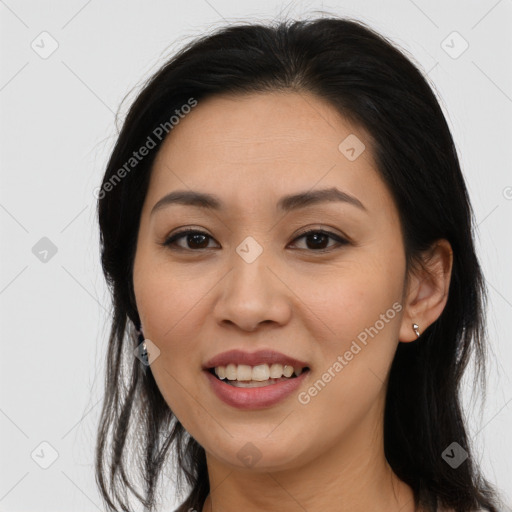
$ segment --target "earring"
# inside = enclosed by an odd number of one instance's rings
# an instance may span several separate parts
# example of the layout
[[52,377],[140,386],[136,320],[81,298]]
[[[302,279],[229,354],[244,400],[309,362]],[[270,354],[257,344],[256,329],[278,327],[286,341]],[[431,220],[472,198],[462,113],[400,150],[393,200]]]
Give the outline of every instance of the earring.
[[139,344],[145,341],[143,340],[145,339],[142,330],[142,326],[141,326],[137,329],[136,330],[136,334],[137,332]]
[[413,323],[412,326],[415,333],[418,339],[420,337],[419,326],[417,324]]
[[146,367],[149,365],[147,347],[146,348],[145,338],[142,331],[142,324],[136,331],[138,335],[138,343],[139,347],[142,343],[142,348],[139,348],[140,356],[142,359],[145,366]]

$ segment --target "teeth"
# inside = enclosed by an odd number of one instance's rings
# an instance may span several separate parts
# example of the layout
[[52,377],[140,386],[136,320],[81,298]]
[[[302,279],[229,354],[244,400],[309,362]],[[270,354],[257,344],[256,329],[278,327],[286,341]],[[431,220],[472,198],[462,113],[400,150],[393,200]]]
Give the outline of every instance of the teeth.
[[252,367],[248,365],[241,365],[229,364],[226,366],[215,367],[215,374],[221,379],[226,379],[232,381],[253,381],[262,382],[271,379],[278,379],[284,377],[290,378],[294,374],[299,377],[303,370],[300,366],[295,368],[293,366],[274,363],[270,366],[266,364],[259,365]]

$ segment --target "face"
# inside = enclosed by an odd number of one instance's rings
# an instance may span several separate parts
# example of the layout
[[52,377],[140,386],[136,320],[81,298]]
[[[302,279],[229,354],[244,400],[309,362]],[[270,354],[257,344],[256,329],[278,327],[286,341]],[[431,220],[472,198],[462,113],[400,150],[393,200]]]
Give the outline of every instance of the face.
[[[135,296],[145,336],[161,351],[150,367],[164,399],[187,431],[205,448],[208,458],[231,467],[245,468],[244,450],[254,450],[259,459],[253,470],[284,469],[306,464],[323,454],[349,450],[357,437],[368,439],[382,421],[386,378],[398,343],[405,272],[405,257],[398,213],[389,192],[378,173],[371,152],[371,139],[362,129],[350,123],[319,98],[305,93],[267,93],[233,97],[216,97],[201,101],[172,131],[157,155],[142,213],[133,272]],[[252,353],[262,349],[273,350],[307,363],[298,386],[274,404],[240,407],[227,403],[218,396],[203,365],[215,355],[234,349]],[[219,208],[165,201],[152,210],[161,199],[175,191],[191,191],[215,195]],[[281,201],[284,197],[330,189],[309,201]],[[188,229],[197,233],[172,238],[175,234]]]

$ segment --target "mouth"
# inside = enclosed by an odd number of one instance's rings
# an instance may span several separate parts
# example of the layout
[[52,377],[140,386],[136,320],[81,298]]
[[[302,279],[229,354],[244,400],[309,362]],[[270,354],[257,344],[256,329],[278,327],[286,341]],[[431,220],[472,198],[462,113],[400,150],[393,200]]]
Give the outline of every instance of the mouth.
[[[311,372],[310,367],[302,366],[283,365],[275,363],[267,365],[261,363],[256,366],[230,364],[225,367],[220,366],[203,368],[204,374],[210,386],[210,390],[223,402],[229,406],[243,411],[250,410],[259,410],[276,406],[281,402],[291,397],[301,386],[305,386]],[[297,359],[293,364],[297,364]]]
[[[311,371],[306,359],[301,360],[291,355],[284,354],[271,348],[262,348],[254,352],[247,352],[246,350],[234,349],[216,355],[203,364],[203,371],[208,372],[208,377],[216,390],[240,397],[247,395],[253,397],[261,395],[277,396],[279,390],[291,390],[307,378],[307,374]],[[256,393],[255,389],[253,393],[240,389],[234,394],[234,388],[267,388],[268,393]]]

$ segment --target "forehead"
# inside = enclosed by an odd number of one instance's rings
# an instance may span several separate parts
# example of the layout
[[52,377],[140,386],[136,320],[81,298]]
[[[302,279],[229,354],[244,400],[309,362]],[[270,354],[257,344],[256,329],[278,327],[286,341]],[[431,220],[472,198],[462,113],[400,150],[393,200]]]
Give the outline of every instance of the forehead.
[[[190,188],[196,190],[213,191],[240,207],[297,191],[336,186],[359,198],[364,204],[391,199],[377,172],[371,149],[372,140],[366,131],[345,119],[331,105],[309,93],[276,92],[229,96],[215,96],[202,101],[174,127],[164,142],[154,162],[147,201],[154,204],[164,194],[174,189]],[[355,147],[357,158],[347,158],[345,152],[347,144]]]

